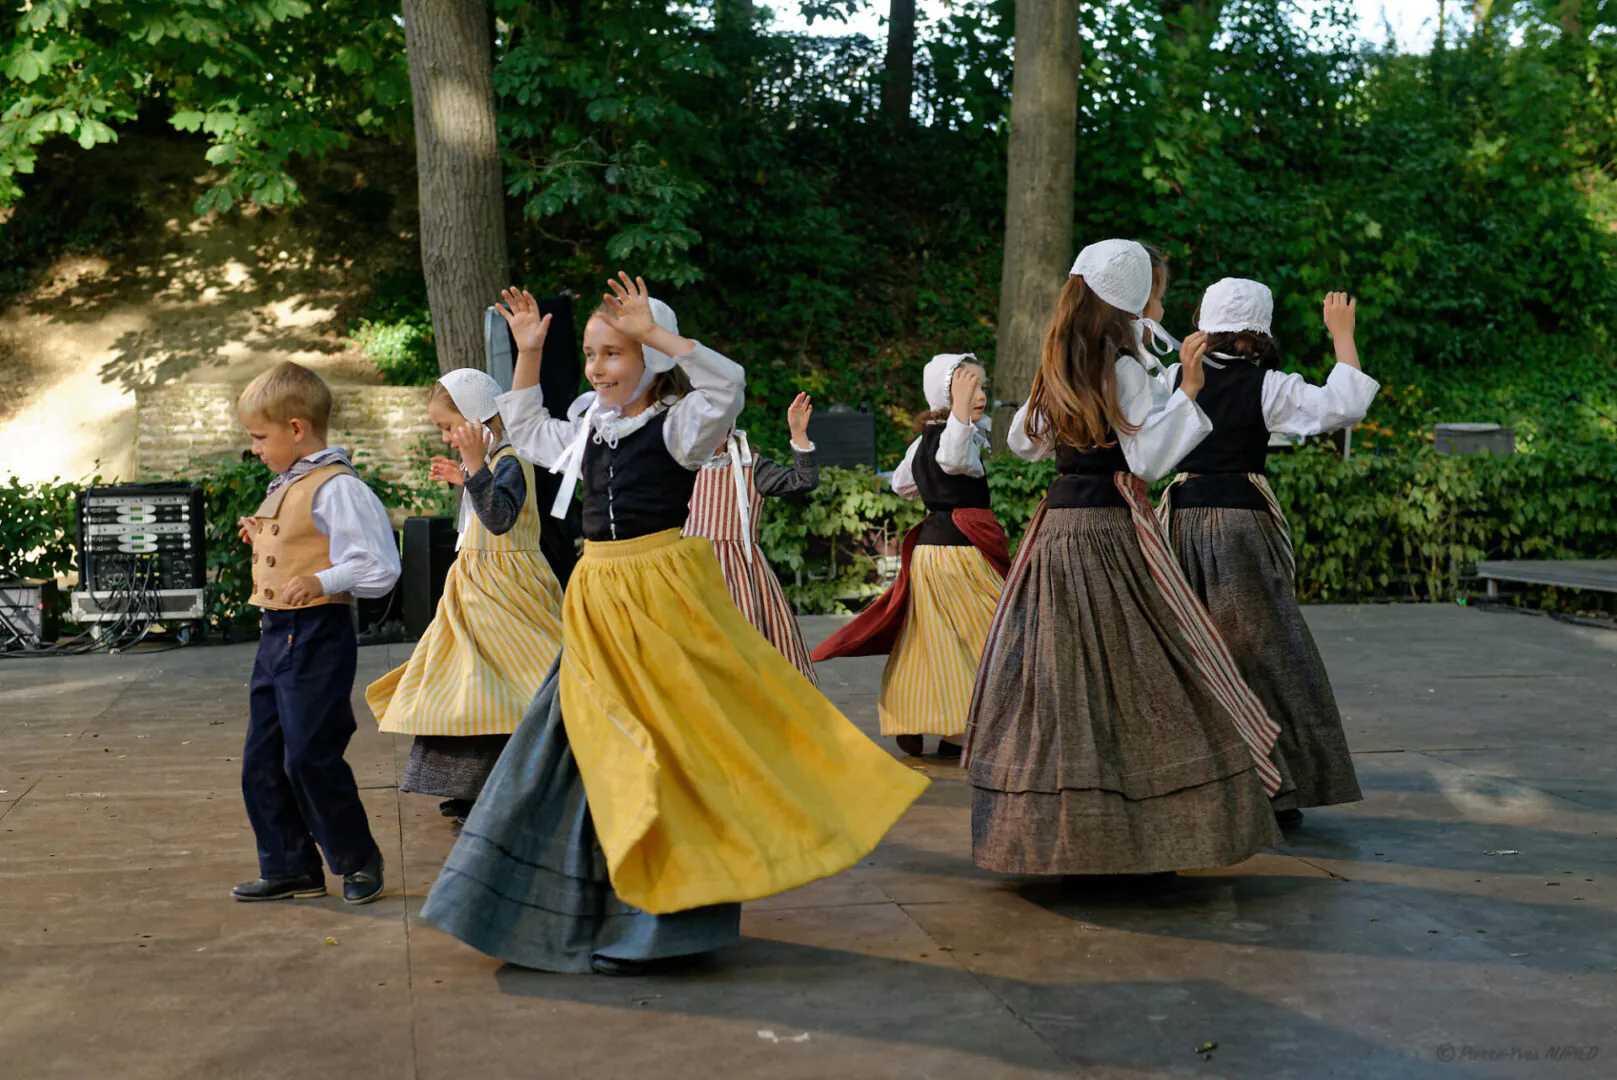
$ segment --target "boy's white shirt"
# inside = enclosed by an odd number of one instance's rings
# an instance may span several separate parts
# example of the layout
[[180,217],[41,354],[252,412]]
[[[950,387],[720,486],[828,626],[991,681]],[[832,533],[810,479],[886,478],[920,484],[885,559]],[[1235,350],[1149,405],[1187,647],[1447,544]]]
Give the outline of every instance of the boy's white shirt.
[[386,595],[401,575],[400,559],[387,511],[375,493],[357,476],[340,474],[332,477],[318,488],[311,502],[311,518],[316,529],[328,537],[330,568],[316,574],[325,596],[345,592],[359,598],[374,598]]

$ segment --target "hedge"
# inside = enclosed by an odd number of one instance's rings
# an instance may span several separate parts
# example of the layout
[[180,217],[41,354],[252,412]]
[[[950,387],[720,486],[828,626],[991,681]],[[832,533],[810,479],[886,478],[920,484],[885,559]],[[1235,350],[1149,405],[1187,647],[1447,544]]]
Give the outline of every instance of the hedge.
[[[1445,456],[1426,448],[1341,459],[1321,446],[1270,456],[1272,486],[1290,521],[1298,559],[1299,598],[1305,602],[1450,601],[1466,597],[1465,575],[1472,563],[1489,558],[1617,558],[1617,450],[1607,444],[1579,447],[1562,444],[1502,458]],[[823,468],[821,489],[804,499],[767,499],[760,540],[794,604],[804,613],[846,612],[877,592],[903,535],[923,514],[919,503],[898,498],[873,471]],[[13,476],[0,485],[0,577],[54,577],[76,570],[73,499],[80,485],[58,481],[24,485]],[[192,478],[205,488],[211,588],[208,620],[215,627],[251,620],[244,602],[251,584],[247,548],[236,539],[234,521],[255,509],[270,474],[256,462],[199,466]],[[1028,463],[1004,455],[989,464],[992,505],[1016,544],[1054,472],[1052,463]],[[366,477],[390,507],[443,506],[436,494]],[[1537,589],[1529,599],[1546,607],[1612,606],[1604,600]]]

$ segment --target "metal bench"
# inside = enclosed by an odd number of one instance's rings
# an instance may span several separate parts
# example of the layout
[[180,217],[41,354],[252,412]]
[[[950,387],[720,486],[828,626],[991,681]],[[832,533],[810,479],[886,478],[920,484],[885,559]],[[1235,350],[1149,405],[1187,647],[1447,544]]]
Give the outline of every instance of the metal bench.
[[1487,582],[1487,597],[1497,598],[1497,582],[1502,581],[1555,586],[1596,591],[1617,592],[1617,560],[1514,560],[1480,562],[1476,564],[1476,575]]

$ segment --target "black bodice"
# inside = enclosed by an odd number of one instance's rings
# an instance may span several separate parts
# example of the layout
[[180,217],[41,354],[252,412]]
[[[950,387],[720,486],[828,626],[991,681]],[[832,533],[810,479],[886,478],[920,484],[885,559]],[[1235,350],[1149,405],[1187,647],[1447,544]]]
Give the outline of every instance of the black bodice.
[[912,461],[912,477],[930,514],[921,523],[917,544],[948,546],[970,546],[971,542],[952,521],[952,511],[958,508],[990,508],[989,490],[987,478],[947,473],[937,461],[937,452],[946,422],[930,423],[923,430],[920,442]]
[[1261,473],[1265,471],[1269,434],[1262,410],[1262,391],[1267,369],[1238,359],[1221,368],[1206,367],[1206,382],[1195,400],[1214,425],[1212,432],[1181,461],[1179,469],[1193,473]]
[[615,448],[592,438],[586,447],[582,470],[584,486],[583,511],[583,535],[589,541],[626,540],[685,525],[698,474],[677,462],[665,447],[663,432],[668,415],[666,410],[632,433],[619,439]]

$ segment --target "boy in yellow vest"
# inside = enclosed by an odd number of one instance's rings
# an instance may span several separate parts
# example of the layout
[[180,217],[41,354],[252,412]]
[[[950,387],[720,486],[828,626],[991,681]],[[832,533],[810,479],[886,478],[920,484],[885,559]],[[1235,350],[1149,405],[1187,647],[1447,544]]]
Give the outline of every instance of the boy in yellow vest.
[[333,396],[317,374],[287,361],[254,378],[238,401],[238,417],[252,440],[252,451],[276,474],[256,515],[239,520],[241,538],[253,547],[253,589],[250,602],[262,609],[260,643],[250,685],[250,720],[242,761],[244,798],[257,843],[261,878],[235,887],[231,894],[240,902],[326,895],[320,851],[333,872],[344,877],[344,901],[356,905],[377,899],[383,891],[383,862],[344,753],[357,724],[350,703],[357,657],[352,599],[386,595],[400,575],[400,562],[385,507],[352,469],[344,449],[325,445]]

